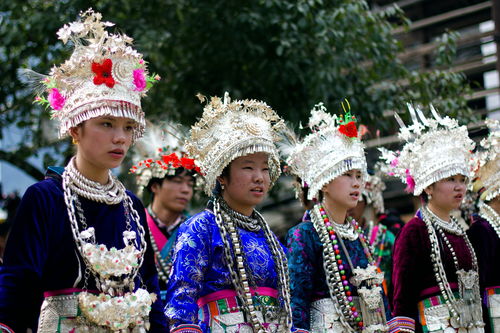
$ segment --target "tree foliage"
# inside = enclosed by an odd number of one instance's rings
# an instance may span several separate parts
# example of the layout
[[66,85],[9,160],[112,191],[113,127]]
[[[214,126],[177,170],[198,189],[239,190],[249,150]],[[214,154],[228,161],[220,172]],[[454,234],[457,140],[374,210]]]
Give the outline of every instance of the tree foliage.
[[[208,96],[221,95],[228,90],[233,98],[255,98],[264,100],[286,119],[293,123],[304,122],[312,106],[322,100],[332,112],[339,112],[339,101],[347,97],[355,114],[371,129],[378,129],[387,134],[395,129],[393,119],[382,116],[384,111],[405,109],[405,103],[411,101],[425,106],[432,102],[444,113],[466,118],[470,113],[463,95],[468,91],[463,75],[437,70],[420,73],[408,70],[396,57],[403,49],[392,33],[395,24],[407,25],[408,21],[396,6],[381,12],[372,12],[365,0],[267,0],[245,1],[197,0],[134,1],[126,0],[74,1],[19,0],[2,2],[0,6],[0,81],[0,125],[3,129],[17,127],[24,137],[18,145],[0,153],[0,158],[16,165],[37,178],[41,176],[25,161],[29,156],[43,153],[48,164],[57,153],[70,151],[68,143],[54,140],[55,127],[49,123],[46,111],[32,104],[32,96],[17,76],[18,68],[27,67],[46,74],[54,62],[60,64],[71,52],[56,37],[56,32],[63,24],[75,20],[80,11],[92,7],[103,14],[104,19],[115,23],[119,30],[134,38],[136,47],[150,63],[150,69],[163,77],[142,104],[148,116],[160,118],[167,116],[190,126],[201,113],[202,107],[194,96],[199,92]],[[441,67],[451,62],[456,35],[451,34],[442,37],[436,60]]]

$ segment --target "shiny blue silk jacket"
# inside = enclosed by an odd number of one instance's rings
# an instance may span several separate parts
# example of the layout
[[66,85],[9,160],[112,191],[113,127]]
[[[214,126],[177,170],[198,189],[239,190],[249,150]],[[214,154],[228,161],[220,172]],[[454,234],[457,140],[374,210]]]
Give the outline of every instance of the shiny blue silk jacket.
[[[214,213],[208,209],[188,219],[180,227],[173,259],[173,269],[167,287],[167,303],[165,309],[171,330],[180,325],[190,324],[200,326],[201,330],[205,332],[209,330],[207,323],[199,320],[197,300],[201,297],[222,290],[235,290],[224,256],[224,247],[221,235],[216,223]],[[251,277],[250,287],[267,287],[277,289],[277,276],[274,261],[263,231],[253,232],[240,228],[239,230],[244,251],[248,260],[248,265]]]

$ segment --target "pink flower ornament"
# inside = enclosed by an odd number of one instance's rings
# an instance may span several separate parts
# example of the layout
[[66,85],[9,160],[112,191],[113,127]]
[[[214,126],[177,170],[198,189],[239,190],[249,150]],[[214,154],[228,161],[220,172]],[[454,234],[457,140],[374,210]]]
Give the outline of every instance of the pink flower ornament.
[[134,91],[142,91],[146,88],[147,82],[146,84],[146,79],[144,73],[144,69],[140,68],[133,70],[133,83],[135,87]]
[[52,88],[48,96],[48,100],[50,104],[50,105],[53,109],[58,111],[62,109],[65,103],[65,97],[61,94],[57,88]]
[[407,186],[405,189],[406,192],[410,193],[414,191],[415,187],[415,181],[413,177],[411,175],[409,170],[407,168],[406,171],[406,182]]

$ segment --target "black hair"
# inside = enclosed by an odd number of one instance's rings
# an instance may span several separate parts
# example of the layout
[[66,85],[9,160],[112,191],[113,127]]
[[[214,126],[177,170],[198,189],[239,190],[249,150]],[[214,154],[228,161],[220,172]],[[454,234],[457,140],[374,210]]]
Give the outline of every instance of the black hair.
[[[217,196],[222,195],[222,187],[219,181],[217,179],[213,190],[212,191],[213,196]],[[230,181],[230,167],[231,163],[229,163],[222,171],[220,177],[224,177],[227,178],[228,182]]]
[[[311,209],[314,205],[314,201],[307,198],[309,190],[309,186],[302,186],[303,183],[301,178],[297,176],[295,176],[295,180],[297,188],[300,188],[300,193],[299,191],[298,197],[303,207],[307,209]],[[320,202],[322,199],[323,195],[321,191],[319,193]]]
[[420,198],[422,202],[422,203],[427,204],[429,202],[429,198],[428,194],[424,191],[422,191],[421,195],[420,193]]

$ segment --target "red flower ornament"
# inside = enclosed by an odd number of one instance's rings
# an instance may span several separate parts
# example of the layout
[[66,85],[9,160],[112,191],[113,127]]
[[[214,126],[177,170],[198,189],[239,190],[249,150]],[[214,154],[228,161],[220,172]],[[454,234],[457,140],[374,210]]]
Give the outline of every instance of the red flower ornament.
[[194,160],[195,159],[186,158],[184,157],[180,159],[182,167],[189,170],[193,170],[196,166]]
[[92,65],[92,71],[96,74],[94,77],[93,81],[95,85],[99,85],[104,84],[108,87],[113,88],[115,84],[115,80],[113,78],[111,73],[112,67],[112,60],[110,59],[105,59],[102,64],[97,63],[93,62]]
[[350,138],[355,138],[358,136],[358,132],[354,121],[352,121],[344,125],[340,125],[338,130],[343,134]]

